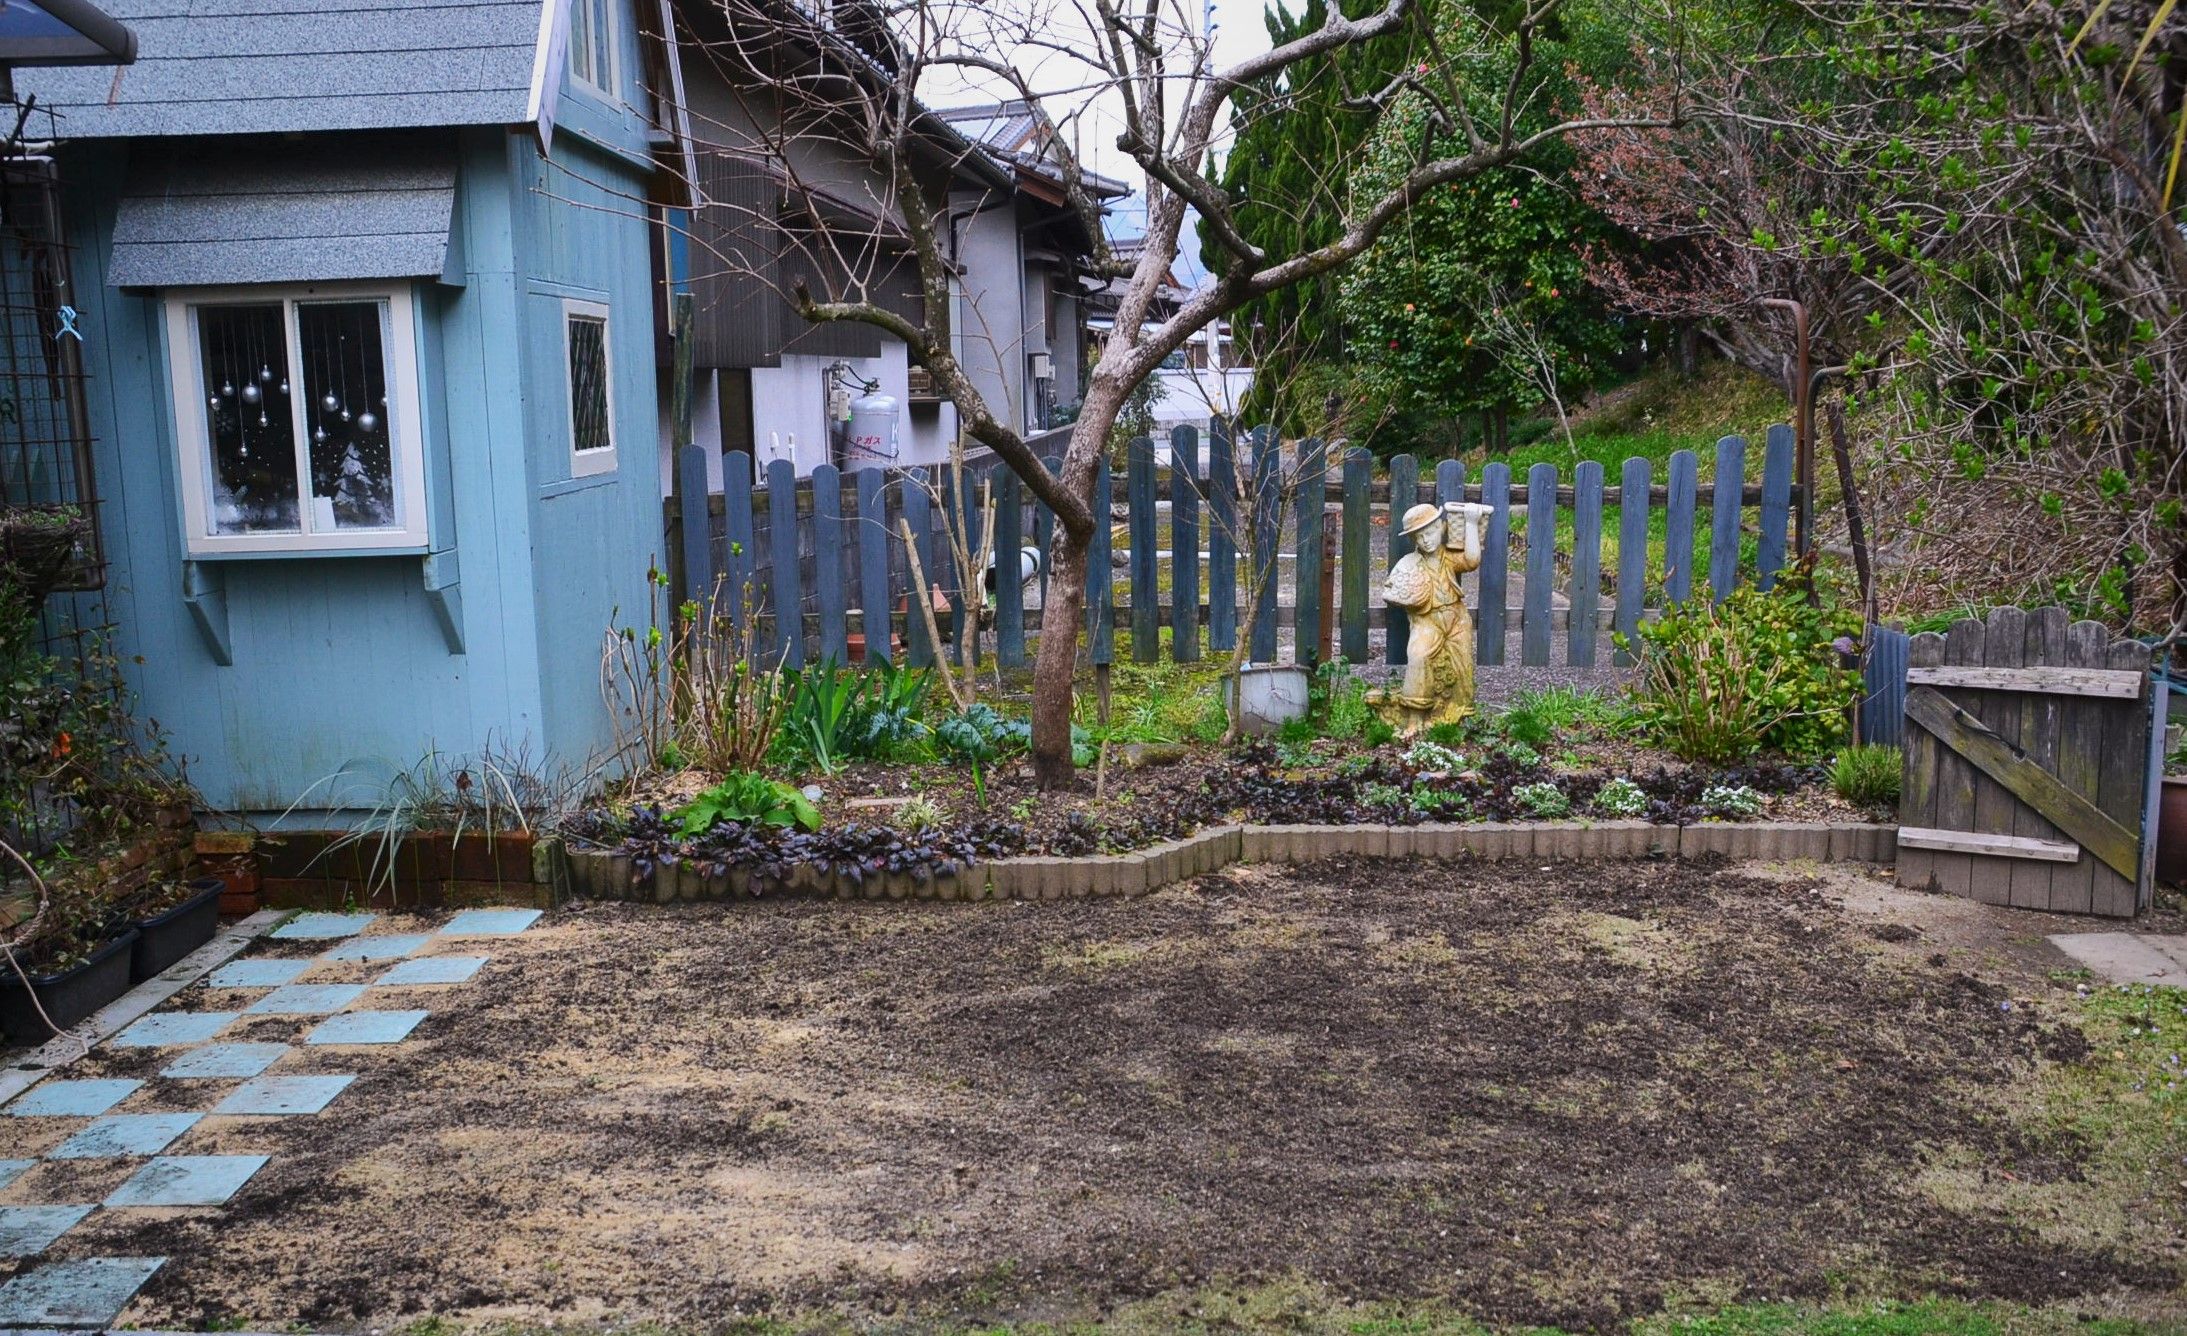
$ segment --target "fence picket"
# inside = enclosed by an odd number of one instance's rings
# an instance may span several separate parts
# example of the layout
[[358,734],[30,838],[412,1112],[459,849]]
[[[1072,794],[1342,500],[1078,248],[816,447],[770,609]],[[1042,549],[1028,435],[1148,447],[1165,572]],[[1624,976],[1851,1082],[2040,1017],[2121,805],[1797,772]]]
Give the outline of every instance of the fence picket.
[[1023,517],[1023,483],[1014,470],[1004,466],[993,473],[996,501],[995,550],[995,634],[998,663],[1006,667],[1022,666],[1026,662],[1024,630],[1024,582],[1022,577]]
[[1679,450],[1669,460],[1666,555],[1666,596],[1669,603],[1683,603],[1691,597],[1698,462],[1693,450]]
[[1580,462],[1574,473],[1575,494],[1571,578],[1569,597],[1568,664],[1593,667],[1596,658],[1597,622],[1600,599],[1601,544],[1604,473],[1601,463],[1591,460]]
[[1551,617],[1551,589],[1554,579],[1557,471],[1554,465],[1543,461],[1529,468],[1525,567],[1522,622],[1522,665],[1541,666],[1550,663]]
[[782,665],[793,668],[804,667],[803,604],[800,575],[795,472],[791,460],[779,457],[769,461],[767,468],[773,601],[775,613],[776,653]]
[[1479,581],[1478,663],[1501,666],[1505,661],[1508,582],[1509,503],[1509,466],[1499,462],[1487,465],[1482,472],[1482,503],[1491,508]]
[[1086,577],[1086,614],[1089,644],[1089,662],[1096,667],[1113,664],[1113,592],[1112,537],[1113,483],[1109,464],[1104,460],[1099,466],[1096,475],[1093,540],[1088,549]]
[[[1408,454],[1395,456],[1389,463],[1389,500],[1385,528],[1388,565],[1393,568],[1405,553],[1397,535],[1404,512],[1416,503],[1417,481],[1417,464],[1413,457]],[[1403,609],[1385,604],[1385,655],[1387,663],[1393,667],[1400,667],[1408,663],[1409,618]]]
[[1341,578],[1341,654],[1351,665],[1363,664],[1369,659],[1369,633],[1370,495],[1372,457],[1365,449],[1354,447],[1345,452],[1343,463]]
[[711,527],[708,517],[707,450],[697,445],[685,445],[676,452],[677,488],[679,507],[680,546],[684,576],[683,595],[703,608],[711,602],[715,591],[716,575],[712,556]]
[[[1624,461],[1621,474],[1617,592],[1614,626],[1628,641],[1636,643],[1644,609],[1652,463],[1647,458],[1635,457]],[[1613,661],[1623,666],[1634,662],[1634,655],[1627,649],[1615,650]]]
[[1252,563],[1249,574],[1249,592],[1256,592],[1256,610],[1250,645],[1251,663],[1274,663],[1276,654],[1279,570],[1278,557],[1281,514],[1280,445],[1268,428],[1262,427],[1251,431],[1254,517]]
[[[912,667],[927,668],[933,667],[937,648],[928,634],[922,601],[931,597],[929,588],[921,587],[917,578],[907,578],[905,599],[907,660]],[[931,541],[930,498],[914,473],[906,472],[899,484],[903,524],[909,528],[911,547],[918,552],[923,567]],[[931,567],[924,570],[931,585]],[[907,551],[906,568],[909,572],[909,555]]]
[[1747,444],[1744,438],[1735,435],[1721,438],[1717,444],[1712,512],[1712,534],[1709,575],[1712,602],[1720,604],[1730,595],[1736,585],[1741,533],[1741,500]]
[[889,534],[887,524],[887,473],[879,468],[865,468],[853,474],[858,515],[856,533],[859,554],[861,625],[868,664],[892,661],[892,623],[890,591]]
[[1211,422],[1208,469],[1209,548],[1208,571],[1208,637],[1211,650],[1227,654],[1236,648],[1237,600],[1236,568],[1237,504],[1237,475],[1232,428],[1228,422],[1218,417]]
[[1313,437],[1299,446],[1295,532],[1294,599],[1295,617],[1294,662],[1309,665],[1318,663],[1322,638],[1323,535],[1326,504],[1327,449],[1324,441]]
[[847,581],[844,576],[844,546],[840,472],[831,464],[821,464],[812,471],[814,546],[814,590],[819,616],[819,653],[821,660],[842,664],[848,661],[846,610]]
[[752,455],[742,452],[732,452],[724,456],[725,559],[723,564],[729,613],[733,623],[740,625],[745,614],[748,592],[756,598],[756,591],[747,591],[746,587],[751,578],[755,556],[754,533]]
[[1765,591],[1772,588],[1785,561],[1792,481],[1795,459],[1795,437],[1790,425],[1773,424],[1767,431],[1763,466],[1757,567],[1759,588]]
[[1200,659],[1199,498],[1198,433],[1191,425],[1181,425],[1172,430],[1170,452],[1171,481],[1172,609],[1172,659],[1180,664]]
[[1149,664],[1159,658],[1159,611],[1157,596],[1156,486],[1152,439],[1137,435],[1127,446],[1127,502],[1130,550],[1128,571],[1131,600],[1132,661]]

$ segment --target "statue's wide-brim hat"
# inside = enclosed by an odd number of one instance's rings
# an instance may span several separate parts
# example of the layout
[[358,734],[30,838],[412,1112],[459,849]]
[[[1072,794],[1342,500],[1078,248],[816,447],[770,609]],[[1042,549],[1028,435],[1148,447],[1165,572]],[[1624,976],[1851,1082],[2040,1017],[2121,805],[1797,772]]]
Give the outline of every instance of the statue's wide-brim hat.
[[1403,514],[1400,536],[1409,536],[1419,532],[1438,519],[1441,513],[1440,507],[1429,503],[1421,503],[1411,507]]

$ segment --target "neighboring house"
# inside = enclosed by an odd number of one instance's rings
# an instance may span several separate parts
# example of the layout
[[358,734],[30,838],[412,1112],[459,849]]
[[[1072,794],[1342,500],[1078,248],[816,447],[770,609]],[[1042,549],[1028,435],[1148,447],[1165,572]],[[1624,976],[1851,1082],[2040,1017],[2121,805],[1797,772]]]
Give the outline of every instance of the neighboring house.
[[[965,218],[961,231],[963,278],[956,324],[960,356],[997,415],[1028,431],[1039,431],[1074,413],[1084,396],[1086,365],[1086,296],[1104,286],[1086,267],[1095,247],[1082,215],[1068,204],[1055,148],[1057,128],[1038,104],[1017,100],[940,110],[939,114],[1013,172],[1015,188],[1011,201],[961,191],[951,202]],[[1123,184],[1086,172],[1087,192],[1103,204],[1130,193]]]
[[211,9],[117,0],[112,13],[138,35],[138,63],[125,69],[19,71],[16,92],[53,111],[75,258],[74,288],[109,570],[106,603],[141,703],[213,807],[261,814],[377,803],[388,778],[431,753],[474,758],[483,748],[579,763],[611,742],[597,653],[611,618],[647,607],[646,564],[662,543],[655,472],[655,328],[649,250],[665,178],[643,73],[663,66],[660,0],[398,0],[363,8],[280,0]]
[[[1219,321],[1195,332],[1184,346],[1169,356],[1151,380],[1154,388],[1151,408],[1157,435],[1157,451],[1166,457],[1166,437],[1175,426],[1192,425],[1205,430],[1210,418],[1234,416],[1252,384],[1252,367],[1238,364],[1241,359],[1228,321]],[[1096,355],[1108,336],[1123,288],[1122,280],[1114,280],[1087,295],[1088,337]],[[1150,312],[1150,320],[1164,320],[1174,313],[1190,291],[1173,268],[1167,275]],[[1120,259],[1135,261],[1144,249],[1144,238],[1112,240],[1112,252]]]

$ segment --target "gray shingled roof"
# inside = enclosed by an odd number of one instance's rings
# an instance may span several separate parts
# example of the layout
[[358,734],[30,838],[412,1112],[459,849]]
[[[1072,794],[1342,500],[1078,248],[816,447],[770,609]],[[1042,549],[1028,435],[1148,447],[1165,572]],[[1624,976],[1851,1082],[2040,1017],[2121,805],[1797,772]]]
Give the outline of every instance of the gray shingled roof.
[[268,149],[254,143],[238,154],[213,146],[141,169],[119,202],[107,280],[117,288],[440,276],[446,259],[456,181],[453,148],[446,144],[413,143]]
[[544,0],[451,3],[447,0],[115,0],[104,8],[138,35],[137,64],[121,68],[24,69],[16,74],[16,88],[61,115],[60,134],[72,138],[199,135],[517,123],[525,119]]

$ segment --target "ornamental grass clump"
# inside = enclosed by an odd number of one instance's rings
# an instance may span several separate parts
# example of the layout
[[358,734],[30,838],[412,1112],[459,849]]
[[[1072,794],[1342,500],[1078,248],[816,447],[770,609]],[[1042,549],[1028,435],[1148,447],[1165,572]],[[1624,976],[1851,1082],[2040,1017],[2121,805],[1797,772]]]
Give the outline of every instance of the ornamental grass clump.
[[1899,747],[1883,744],[1864,744],[1845,748],[1839,752],[1830,769],[1830,782],[1840,798],[1857,806],[1877,808],[1895,807],[1900,797],[1903,755]]
[[1858,629],[1858,617],[1822,598],[1810,604],[1810,575],[1788,570],[1769,591],[1742,587],[1717,606],[1698,598],[1670,608],[1658,621],[1639,626],[1637,645],[1620,635],[1619,644],[1635,653],[1642,667],[1637,702],[1641,726],[1655,740],[1688,761],[1725,765],[1767,750],[1798,758],[1819,757],[1842,738],[1846,714],[1859,695],[1859,676],[1841,661]]

